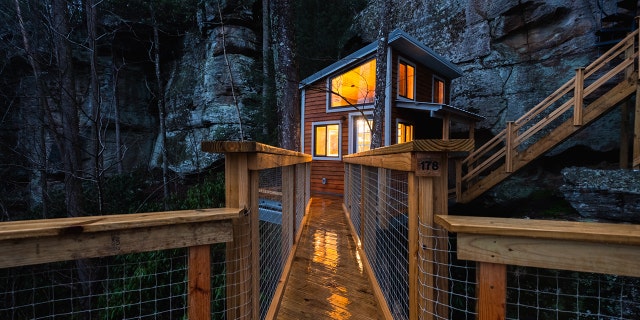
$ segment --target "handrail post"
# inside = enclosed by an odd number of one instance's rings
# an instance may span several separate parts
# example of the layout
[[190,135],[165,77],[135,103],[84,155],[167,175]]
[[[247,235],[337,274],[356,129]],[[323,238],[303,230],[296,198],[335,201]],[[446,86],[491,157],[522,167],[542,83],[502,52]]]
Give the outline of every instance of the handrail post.
[[188,317],[191,319],[211,319],[211,270],[210,249],[210,245],[201,245],[189,248],[188,259]]
[[514,152],[513,154],[514,147],[515,133],[514,128],[515,126],[513,121],[508,121],[506,126],[505,147],[505,172],[509,173],[513,172],[513,164]]
[[574,85],[574,101],[573,126],[579,126],[583,125],[583,117],[584,85],[584,74],[585,68],[581,67],[576,69],[576,73]]
[[506,265],[502,264],[497,264],[485,262],[477,262],[477,296],[478,300],[477,303],[478,320],[483,320],[506,319]]
[[252,292],[255,288],[253,278],[258,276],[257,270],[258,266],[253,265],[251,255],[258,254],[260,248],[255,248],[255,236],[258,225],[258,212],[253,210],[251,200],[252,196],[250,190],[257,188],[257,183],[256,175],[251,175],[248,166],[248,153],[225,153],[225,185],[226,207],[251,208],[247,216],[233,220],[233,242],[227,243],[226,257],[227,289],[227,319],[247,319],[253,317],[255,306],[252,302],[252,298],[257,299],[258,293]]

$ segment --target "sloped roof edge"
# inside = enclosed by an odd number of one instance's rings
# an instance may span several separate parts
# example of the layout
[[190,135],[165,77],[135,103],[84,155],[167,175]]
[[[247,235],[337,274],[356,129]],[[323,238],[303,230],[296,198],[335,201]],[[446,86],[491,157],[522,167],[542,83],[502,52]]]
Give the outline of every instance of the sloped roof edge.
[[[396,29],[389,34],[389,45],[399,52],[404,57],[425,65],[449,79],[453,79],[462,76],[462,71],[455,65],[406,33],[402,30]],[[299,87],[301,89],[317,81],[322,78],[348,66],[360,62],[365,57],[375,53],[377,46],[377,41],[374,41],[340,60],[324,68],[301,81]]]

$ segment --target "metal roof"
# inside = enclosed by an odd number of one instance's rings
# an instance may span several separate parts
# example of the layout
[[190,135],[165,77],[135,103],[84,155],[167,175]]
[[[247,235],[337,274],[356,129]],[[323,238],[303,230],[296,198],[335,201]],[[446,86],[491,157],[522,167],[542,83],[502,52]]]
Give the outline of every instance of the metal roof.
[[[403,56],[428,67],[445,78],[452,79],[462,76],[462,71],[455,65],[406,33],[398,29],[389,34],[389,45]],[[377,48],[377,41],[375,41],[340,60],[332,64],[304,79],[300,83],[299,88],[303,88],[323,78],[349,66],[362,62],[363,58],[374,54]]]
[[422,102],[410,101],[396,100],[396,107],[400,108],[404,108],[417,110],[421,110],[430,112],[430,116],[438,118],[442,117],[442,113],[446,113],[454,116],[455,117],[467,120],[480,121],[486,118],[474,113],[467,111],[463,109],[444,104],[433,103],[429,102]]

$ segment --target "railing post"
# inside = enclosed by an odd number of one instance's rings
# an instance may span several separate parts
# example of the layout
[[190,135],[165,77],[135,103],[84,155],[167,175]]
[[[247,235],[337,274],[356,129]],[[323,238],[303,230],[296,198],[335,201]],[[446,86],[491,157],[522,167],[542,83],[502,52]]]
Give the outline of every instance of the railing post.
[[632,168],[636,170],[640,169],[640,97],[640,85],[637,84],[636,93],[634,118],[633,151],[633,155]]
[[579,126],[583,125],[583,109],[584,93],[583,95],[584,89],[584,74],[585,68],[577,68],[576,73],[574,85],[574,101],[573,126]]
[[227,243],[226,257],[227,291],[227,319],[249,319],[255,312],[251,298],[257,299],[259,293],[255,291],[253,275],[258,267],[252,264],[253,259],[251,255],[259,254],[259,249],[256,245],[255,237],[258,229],[258,212],[252,207],[250,190],[257,188],[257,181],[253,181],[255,176],[250,177],[248,166],[248,153],[225,153],[225,186],[226,206],[251,209],[247,216],[233,220],[233,242]]
[[283,266],[288,258],[288,253],[292,247],[295,236],[294,229],[295,231],[295,185],[294,187],[295,175],[294,166],[286,166],[281,168],[282,180],[282,238]]
[[360,169],[361,170],[360,181],[360,233],[360,237],[361,243],[365,243],[365,233],[364,235],[365,227],[365,202],[366,170],[363,164]]
[[188,317],[191,319],[211,319],[211,276],[210,245],[202,245],[189,248],[188,287]]
[[485,262],[477,262],[477,295],[478,299],[477,304],[478,320],[485,320],[506,319],[506,265],[502,264],[497,264]]
[[448,318],[449,311],[448,294],[448,268],[441,268],[442,265],[447,266],[449,262],[447,232],[436,226],[434,219],[436,214],[448,215],[448,154],[444,152],[431,155],[431,164],[437,163],[437,168],[433,167],[428,176],[410,172],[408,184],[409,226],[408,234],[409,240],[409,319]]
[[509,173],[513,172],[514,145],[515,135],[514,128],[515,126],[513,121],[508,121],[506,126],[505,147],[505,172]]

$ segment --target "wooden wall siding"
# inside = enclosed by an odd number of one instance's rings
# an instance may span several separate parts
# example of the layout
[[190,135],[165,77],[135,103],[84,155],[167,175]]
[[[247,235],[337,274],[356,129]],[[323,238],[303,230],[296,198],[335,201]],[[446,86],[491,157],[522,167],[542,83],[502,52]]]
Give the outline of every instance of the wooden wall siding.
[[[327,78],[323,78],[306,88],[305,96],[304,125],[304,153],[313,154],[312,145],[312,123],[326,121],[341,121],[342,142],[341,151],[343,156],[348,154],[349,146],[349,114],[357,111],[350,107],[344,111],[327,113]],[[311,166],[311,191],[336,194],[342,194],[344,186],[343,176],[345,167],[341,161],[319,160],[314,160]],[[397,143],[396,121],[398,117],[406,121],[413,121],[416,139],[441,138],[441,123],[440,119],[430,119],[426,112],[406,110],[398,110],[392,104],[391,125],[391,144]],[[432,85],[433,73],[430,69],[406,58],[407,62],[413,64],[416,68],[416,101],[432,102]],[[397,97],[397,75],[399,54],[392,52],[391,100],[395,101]],[[448,96],[450,81],[446,81],[446,101]],[[326,186],[321,183],[323,177],[328,179]]]

